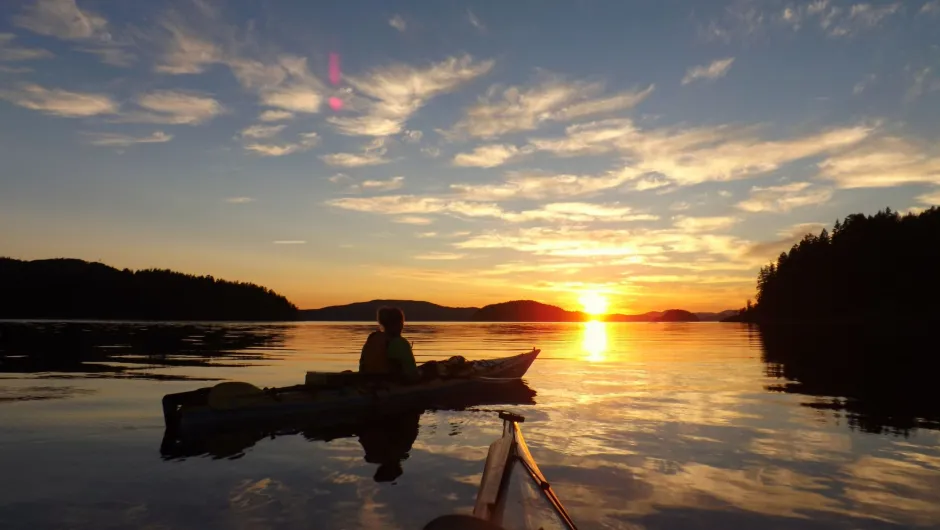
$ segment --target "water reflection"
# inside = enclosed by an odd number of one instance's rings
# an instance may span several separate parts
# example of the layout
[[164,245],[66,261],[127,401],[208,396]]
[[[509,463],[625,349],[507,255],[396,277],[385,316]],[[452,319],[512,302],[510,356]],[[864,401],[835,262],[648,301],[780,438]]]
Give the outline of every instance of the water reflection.
[[160,448],[161,455],[166,460],[176,460],[205,455],[218,459],[238,459],[246,456],[248,450],[262,440],[299,434],[309,441],[330,441],[335,439],[357,437],[365,451],[365,462],[380,464],[375,476],[376,481],[394,481],[403,471],[399,463],[405,459],[417,436],[420,416],[427,411],[460,411],[483,406],[495,407],[506,406],[534,405],[536,393],[523,379],[493,386],[486,395],[474,395],[456,394],[450,397],[439,397],[425,407],[411,407],[392,414],[366,413],[362,416],[351,413],[338,414],[334,417],[317,416],[313,419],[293,418],[230,425],[212,430],[189,431],[167,427]]
[[607,324],[603,322],[593,320],[583,323],[582,340],[582,348],[587,354],[586,360],[590,362],[603,362],[606,358],[606,352],[608,347],[607,332]]
[[77,322],[22,322],[0,321],[0,373],[40,373],[39,378],[127,378],[173,380],[207,380],[212,378],[152,373],[155,367],[233,367],[270,358],[260,349],[278,349],[285,345],[287,325],[228,324]]
[[800,394],[811,397],[803,405],[820,410],[830,410],[838,421],[844,416],[850,427],[871,433],[887,432],[906,435],[916,428],[940,429],[940,402],[936,398],[935,386],[940,360],[934,353],[925,351],[925,347],[936,342],[923,327],[894,325],[889,328],[870,327],[798,328],[764,326],[760,332],[768,375],[788,381],[782,384],[768,385],[769,390]]
[[[525,432],[533,456],[553,482],[552,486],[582,528],[794,528],[837,529],[937,528],[940,520],[940,441],[933,387],[937,361],[925,358],[936,339],[915,330],[878,338],[855,329],[819,334],[723,324],[466,324],[414,325],[418,355],[439,360],[458,353],[471,358],[492,358],[538,345],[544,351],[526,375],[539,401],[510,408],[526,417]],[[63,399],[3,401],[0,434],[0,469],[17,480],[0,483],[0,519],[22,529],[76,527],[229,528],[242,525],[272,528],[418,528],[435,516],[472,507],[488,444],[499,436],[499,424],[490,413],[445,410],[384,417],[376,423],[328,427],[325,423],[270,426],[167,440],[160,458],[157,451],[163,426],[158,403],[164,394],[192,390],[193,383],[108,378],[77,381],[36,380],[33,371],[17,382],[15,373],[0,374],[9,388],[1,397],[60,395]],[[174,374],[239,379],[267,387],[300,383],[304,371],[353,369],[367,324],[299,324],[286,326],[282,341],[232,352],[239,358],[184,356],[178,359],[247,366],[233,369],[181,365]],[[65,385],[77,385],[93,393],[73,396]]]

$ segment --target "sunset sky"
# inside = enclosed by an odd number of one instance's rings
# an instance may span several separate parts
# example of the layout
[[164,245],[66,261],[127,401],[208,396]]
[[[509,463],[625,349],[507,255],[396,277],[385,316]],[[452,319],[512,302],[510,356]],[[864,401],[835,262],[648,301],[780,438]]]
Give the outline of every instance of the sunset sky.
[[476,305],[525,297],[574,308],[587,290],[606,296],[613,311],[640,312],[677,307],[702,311],[741,307],[753,293],[757,269],[804,234],[854,212],[873,213],[886,205],[903,212],[940,203],[940,0],[869,1],[694,0],[450,2],[346,1],[342,2],[44,0],[0,3],[0,254],[22,259],[73,257],[133,268],[157,267],[260,283],[281,292],[302,308],[380,298],[417,299],[452,305]]

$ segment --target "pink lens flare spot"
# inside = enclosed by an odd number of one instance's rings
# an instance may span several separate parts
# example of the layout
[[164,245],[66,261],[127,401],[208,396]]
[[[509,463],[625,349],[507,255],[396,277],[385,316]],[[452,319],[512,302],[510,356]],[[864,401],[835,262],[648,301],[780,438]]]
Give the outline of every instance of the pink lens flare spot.
[[329,58],[329,78],[331,83],[335,85],[339,83],[341,75],[340,67],[339,54],[335,53],[330,53]]
[[328,101],[330,106],[334,111],[338,111],[342,109],[343,103],[340,98],[333,96],[335,97],[330,97]]

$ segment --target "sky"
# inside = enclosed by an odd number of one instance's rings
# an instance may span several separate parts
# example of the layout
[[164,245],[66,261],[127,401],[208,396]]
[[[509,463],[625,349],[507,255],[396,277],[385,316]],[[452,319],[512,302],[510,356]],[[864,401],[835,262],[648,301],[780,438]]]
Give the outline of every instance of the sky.
[[72,257],[132,268],[165,268],[266,285],[305,308],[381,298],[413,299],[465,306],[531,298],[575,309],[586,293],[606,298],[612,311],[635,313],[676,308],[708,312],[740,307],[754,294],[757,270],[801,238],[855,212],[872,214],[885,207],[908,213],[940,203],[940,1],[656,0],[518,0],[511,2],[364,1],[360,2],[33,0],[0,4],[0,255],[22,259]]

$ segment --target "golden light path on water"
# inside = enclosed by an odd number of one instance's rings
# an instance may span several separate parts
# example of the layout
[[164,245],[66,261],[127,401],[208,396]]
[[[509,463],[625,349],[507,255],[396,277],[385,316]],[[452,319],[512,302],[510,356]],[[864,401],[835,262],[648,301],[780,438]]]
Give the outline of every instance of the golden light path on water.
[[608,339],[607,335],[608,331],[606,323],[599,321],[593,320],[584,323],[582,331],[582,348],[586,355],[585,360],[592,362],[602,362],[606,360],[606,354],[608,347]]

